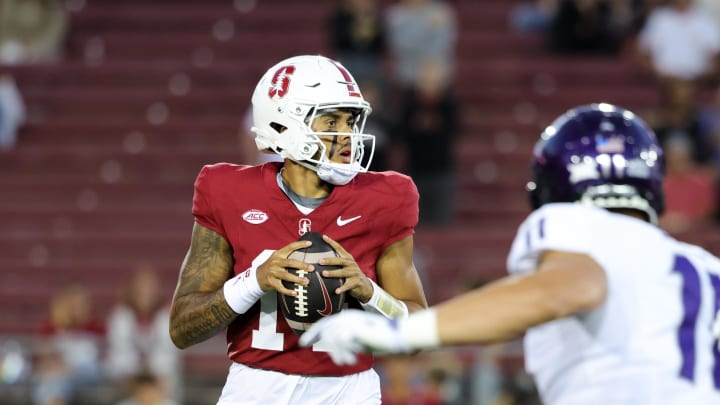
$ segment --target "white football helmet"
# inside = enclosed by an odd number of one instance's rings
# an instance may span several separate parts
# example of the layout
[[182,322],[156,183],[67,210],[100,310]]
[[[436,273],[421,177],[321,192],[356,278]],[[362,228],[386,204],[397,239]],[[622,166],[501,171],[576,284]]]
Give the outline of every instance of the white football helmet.
[[[303,55],[283,60],[268,70],[257,84],[252,98],[254,126],[252,130],[256,135],[256,145],[261,150],[271,150],[316,172],[321,179],[335,185],[344,185],[353,179],[357,173],[368,171],[374,152],[376,137],[363,133],[365,122],[371,111],[370,105],[363,97],[355,80],[339,62],[322,56]],[[352,133],[324,132],[315,132],[310,128],[313,120],[324,113],[338,110],[350,110],[357,114]],[[326,149],[318,136],[350,137],[351,148],[350,163],[329,162]]]

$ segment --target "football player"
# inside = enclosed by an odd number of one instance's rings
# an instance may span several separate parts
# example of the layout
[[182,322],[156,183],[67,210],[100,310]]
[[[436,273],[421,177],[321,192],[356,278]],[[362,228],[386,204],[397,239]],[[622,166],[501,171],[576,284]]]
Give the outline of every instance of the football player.
[[413,260],[413,233],[418,220],[418,192],[411,178],[394,172],[368,172],[374,148],[373,136],[362,133],[365,120],[371,110],[350,73],[339,62],[320,56],[297,56],[282,61],[268,70],[256,86],[252,99],[254,129],[258,148],[279,154],[285,160],[257,166],[243,166],[221,163],[203,167],[196,179],[192,210],[195,219],[191,243],[181,269],[171,308],[170,333],[175,344],[183,349],[210,338],[227,327],[228,354],[233,363],[217,404],[274,404],[278,403],[317,404],[380,404],[379,378],[372,368],[372,356],[361,355],[353,365],[334,365],[322,341],[308,347],[299,347],[297,337],[278,310],[277,293],[296,295],[281,282],[307,284],[308,280],[285,271],[288,267],[313,271],[313,265],[287,258],[290,253],[309,245],[297,238],[310,230],[322,233],[341,256],[322,263],[342,268],[324,272],[324,276],[345,278],[344,284],[333,293],[348,292],[348,305],[391,317],[401,317],[428,306]]
[[364,312],[347,311],[320,321],[302,336],[301,344],[308,344],[321,337],[336,350],[332,355],[338,363],[353,363],[356,352],[367,350],[401,353],[440,346],[507,341],[524,333],[526,369],[533,375],[544,404],[652,404],[675,405],[720,403],[720,353],[716,336],[711,333],[713,320],[720,307],[720,260],[699,247],[680,242],[655,226],[663,207],[662,176],[662,152],[652,131],[633,112],[608,104],[593,104],[572,109],[558,118],[542,134],[533,153],[533,181],[528,185],[533,211],[519,228],[507,261],[510,276],[403,319],[390,320]]

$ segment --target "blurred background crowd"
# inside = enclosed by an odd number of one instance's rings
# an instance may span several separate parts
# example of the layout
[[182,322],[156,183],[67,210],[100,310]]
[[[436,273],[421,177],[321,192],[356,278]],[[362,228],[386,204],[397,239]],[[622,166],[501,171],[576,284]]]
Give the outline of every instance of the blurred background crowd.
[[[720,2],[713,0],[324,0],[308,2],[281,0],[0,0],[0,320],[0,402],[4,404],[209,404],[216,400],[228,366],[222,336],[183,352],[176,350],[168,337],[168,305],[192,225],[190,207],[193,180],[203,164],[221,161],[257,164],[277,157],[258,153],[249,130],[249,99],[256,81],[270,65],[291,55],[320,53],[341,60],[354,75],[374,109],[366,128],[378,138],[373,170],[395,170],[412,175],[420,191],[420,222],[416,236],[417,262],[431,304],[503,275],[505,259],[516,226],[529,210],[524,191],[532,145],[548,120],[575,105],[604,101],[631,109],[649,121],[665,148],[667,210],[660,223],[667,231],[719,254],[720,82]],[[383,401],[388,404],[437,404],[526,405],[539,403],[531,380],[522,370],[522,348],[517,342],[504,345],[441,350],[406,358],[383,358],[377,362],[384,386]]]

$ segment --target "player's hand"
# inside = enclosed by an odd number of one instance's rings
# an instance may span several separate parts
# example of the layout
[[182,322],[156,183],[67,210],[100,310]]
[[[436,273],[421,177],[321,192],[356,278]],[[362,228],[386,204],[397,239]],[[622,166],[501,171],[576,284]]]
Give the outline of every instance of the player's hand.
[[373,291],[373,287],[370,281],[359,267],[352,255],[348,252],[337,242],[326,235],[323,235],[323,239],[335,249],[339,256],[334,258],[324,258],[319,261],[320,265],[339,266],[343,268],[336,270],[326,270],[321,274],[325,277],[340,278],[345,278],[345,283],[334,291],[337,295],[347,291],[351,295],[362,302],[367,302],[372,297]]
[[307,278],[297,276],[287,271],[286,268],[292,268],[301,269],[309,272],[314,270],[314,266],[299,260],[287,258],[293,251],[305,248],[311,245],[311,241],[295,241],[274,252],[263,264],[258,267],[256,275],[259,286],[264,291],[276,290],[282,294],[292,296],[296,295],[296,291],[283,287],[282,280],[297,284],[306,285],[310,282]]
[[337,314],[324,318],[317,322],[300,337],[300,346],[309,346],[318,341],[322,340],[324,346],[329,347],[329,354],[334,362],[339,365],[352,364],[357,363],[357,352],[369,352],[377,354],[402,353],[409,353],[411,349],[403,337],[398,327],[400,320],[396,319],[389,319],[381,315],[353,309],[347,309]]

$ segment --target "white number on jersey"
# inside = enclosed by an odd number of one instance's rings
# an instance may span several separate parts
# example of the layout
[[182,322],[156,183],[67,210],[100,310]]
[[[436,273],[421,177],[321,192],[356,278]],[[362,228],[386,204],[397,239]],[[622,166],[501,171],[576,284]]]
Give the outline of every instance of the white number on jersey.
[[[693,382],[695,378],[695,371],[696,355],[706,355],[707,350],[711,352],[714,360],[713,367],[713,379],[715,388],[720,390],[720,351],[715,341],[710,348],[696,347],[695,333],[698,316],[702,305],[712,305],[714,315],[720,308],[720,276],[711,273],[706,269],[697,269],[685,256],[677,255],[674,260],[673,271],[681,275],[683,282],[682,296],[684,313],[682,321],[678,329],[678,341],[680,348],[682,360],[681,367],[679,371],[680,376]],[[714,294],[710,297],[703,297],[701,291],[701,285],[705,282],[704,278],[708,278]]]

